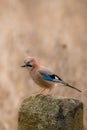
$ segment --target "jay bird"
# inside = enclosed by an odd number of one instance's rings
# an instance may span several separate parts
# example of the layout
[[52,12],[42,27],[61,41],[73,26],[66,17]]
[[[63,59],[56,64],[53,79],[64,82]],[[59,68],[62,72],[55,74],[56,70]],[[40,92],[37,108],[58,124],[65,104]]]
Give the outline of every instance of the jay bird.
[[37,60],[33,57],[29,57],[27,58],[26,58],[23,65],[21,65],[21,67],[32,68],[29,70],[30,74],[30,75],[35,82],[37,84],[41,87],[44,89],[42,89],[40,94],[41,94],[47,89],[49,89],[49,93],[53,87],[54,87],[55,83],[59,83],[72,88],[80,92],[82,91],[76,88],[71,85],[70,85],[66,82],[65,82],[58,76],[52,72],[47,68],[43,66],[40,65]]

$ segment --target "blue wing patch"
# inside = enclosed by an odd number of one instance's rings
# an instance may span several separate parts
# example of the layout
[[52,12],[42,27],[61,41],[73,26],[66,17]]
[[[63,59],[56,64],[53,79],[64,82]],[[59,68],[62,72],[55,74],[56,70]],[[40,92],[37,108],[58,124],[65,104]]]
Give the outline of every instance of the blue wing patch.
[[44,80],[53,81],[52,77],[49,76],[51,75],[46,74],[42,74],[42,76]]
[[54,74],[50,75],[46,74],[41,74],[44,80],[46,80],[56,82],[62,82],[62,79],[58,76]]

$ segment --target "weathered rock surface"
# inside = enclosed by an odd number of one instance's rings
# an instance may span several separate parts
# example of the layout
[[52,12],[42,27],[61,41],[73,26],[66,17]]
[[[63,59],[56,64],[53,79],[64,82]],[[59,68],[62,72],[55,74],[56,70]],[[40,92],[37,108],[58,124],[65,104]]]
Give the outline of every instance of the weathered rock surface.
[[43,95],[39,96],[32,96],[28,98],[25,99],[22,104],[19,111],[18,126],[18,130],[82,130],[83,124],[83,104],[78,100],[70,98],[63,98],[47,96],[42,96]]

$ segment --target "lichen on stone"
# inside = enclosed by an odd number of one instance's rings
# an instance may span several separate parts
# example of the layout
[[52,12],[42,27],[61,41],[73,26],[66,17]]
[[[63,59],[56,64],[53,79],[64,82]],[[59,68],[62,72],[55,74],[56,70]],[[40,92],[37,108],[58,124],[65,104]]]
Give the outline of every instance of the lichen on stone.
[[21,106],[19,111],[18,126],[18,130],[82,130],[83,120],[83,104],[79,101],[75,99],[71,98],[64,98],[58,97],[46,96],[42,95],[40,96],[32,96],[25,99],[24,100]]

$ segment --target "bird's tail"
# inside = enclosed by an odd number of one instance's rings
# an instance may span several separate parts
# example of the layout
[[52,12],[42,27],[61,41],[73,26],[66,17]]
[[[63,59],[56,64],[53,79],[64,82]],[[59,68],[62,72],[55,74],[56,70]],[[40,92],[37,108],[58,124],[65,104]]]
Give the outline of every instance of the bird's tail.
[[61,81],[62,84],[66,86],[70,87],[80,92],[83,92],[81,90],[77,89],[78,88],[71,86],[73,85],[70,85],[67,83],[63,81]]
[[81,90],[77,89],[78,88],[71,86],[73,85],[70,85],[66,82],[65,82],[58,76],[54,74],[49,76],[51,77],[53,82],[55,82],[60,83],[64,85],[72,88],[80,92],[83,92]]

